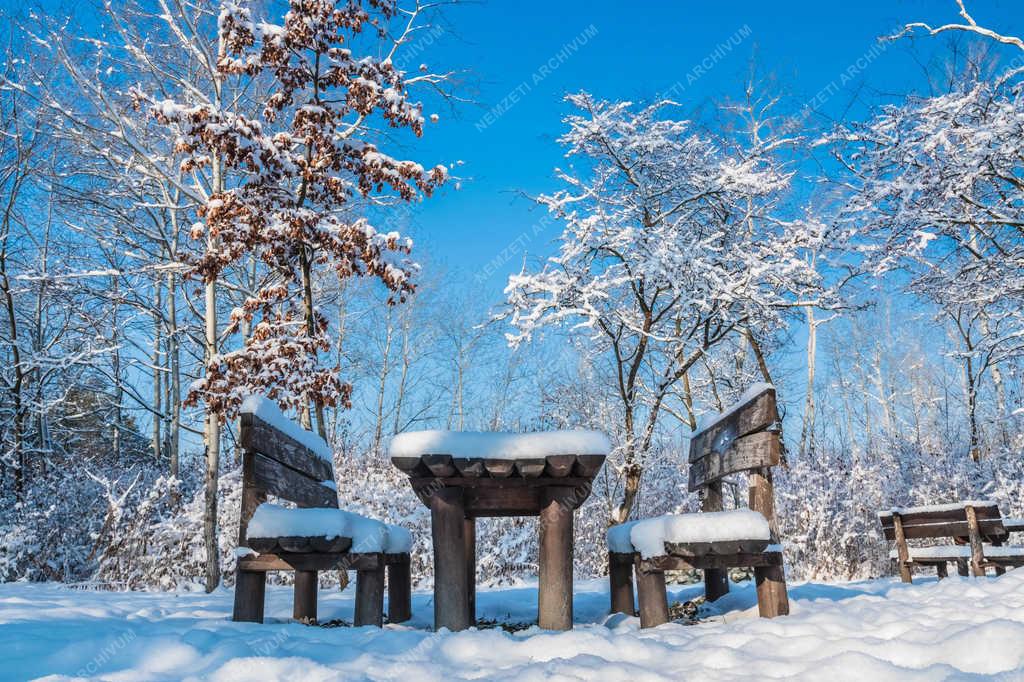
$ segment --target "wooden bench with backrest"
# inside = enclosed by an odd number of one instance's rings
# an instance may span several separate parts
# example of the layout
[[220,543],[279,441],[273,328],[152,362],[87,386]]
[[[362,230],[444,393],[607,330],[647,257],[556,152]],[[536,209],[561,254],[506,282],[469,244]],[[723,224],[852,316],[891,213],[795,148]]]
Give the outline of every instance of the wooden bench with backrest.
[[[235,621],[263,622],[267,571],[295,571],[293,618],[312,624],[317,618],[318,572],[326,570],[357,571],[354,624],[382,626],[386,569],[388,586],[388,615],[391,622],[403,622],[411,617],[410,535],[405,530],[340,510],[330,451],[322,439],[285,418],[274,403],[262,398],[250,398],[243,404],[240,417],[240,445],[243,449],[243,485],[238,540],[239,544],[233,617]],[[269,494],[296,505],[295,510],[266,502]]]
[[[1011,532],[1024,531],[1024,519],[1003,519],[997,504],[990,501],[965,501],[947,504],[906,508],[895,508],[877,513],[885,538],[896,544],[890,555],[895,562],[903,582],[912,583],[912,569],[914,565],[935,567],[940,580],[947,576],[947,563],[956,562],[960,575],[968,575],[968,566],[972,575],[983,576],[988,567],[993,567],[998,575],[1004,574],[1006,566],[1024,566],[1024,547],[1005,546]],[[910,547],[907,540],[951,538],[955,544],[923,547]]]
[[[618,525],[609,530],[609,572],[612,611],[634,614],[632,575],[636,577],[641,625],[645,629],[668,621],[669,616],[664,571],[698,569],[704,572],[706,600],[714,601],[728,592],[727,568],[750,567],[754,569],[760,616],[769,618],[789,613],[782,551],[778,538],[771,467],[780,463],[781,451],[775,389],[762,383],[749,389],[733,406],[691,437],[689,453],[689,490],[699,492],[702,513],[671,515]],[[723,477],[747,471],[749,487],[748,510],[723,511]]]

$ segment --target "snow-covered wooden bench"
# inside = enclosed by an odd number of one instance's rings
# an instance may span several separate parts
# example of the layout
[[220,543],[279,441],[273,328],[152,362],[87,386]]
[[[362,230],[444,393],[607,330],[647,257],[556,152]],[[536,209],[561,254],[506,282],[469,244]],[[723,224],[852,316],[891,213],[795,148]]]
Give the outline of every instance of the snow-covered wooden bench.
[[[947,563],[956,562],[960,575],[967,575],[969,565],[972,576],[983,576],[987,567],[994,567],[997,575],[1004,573],[1006,566],[1024,566],[1024,547],[1003,546],[1011,532],[1024,532],[1024,519],[1002,519],[998,505],[991,501],[965,501],[955,503],[885,510],[877,513],[885,538],[896,544],[889,556],[896,564],[903,582],[912,583],[912,566],[934,566],[940,579],[948,576]],[[910,547],[907,541],[913,539],[934,539],[951,538],[955,544],[924,547]]]
[[[691,436],[689,455],[689,489],[700,493],[702,513],[663,516],[617,525],[608,530],[611,611],[634,614],[632,574],[636,575],[641,627],[653,627],[669,620],[664,571],[696,569],[704,571],[706,600],[713,601],[728,592],[727,568],[748,566],[754,569],[760,615],[765,618],[789,614],[782,552],[776,528],[771,467],[779,463],[781,452],[775,391],[770,385],[758,384],[746,392],[737,403]],[[727,475],[748,471],[749,509],[723,511],[722,480]]]
[[[330,449],[322,439],[286,418],[272,401],[250,397],[241,409],[240,444],[243,449],[243,484],[238,542],[239,546],[233,621],[263,622],[266,572],[282,570],[295,572],[293,618],[305,622],[316,622],[318,570],[357,570],[355,625],[383,625],[383,596],[387,571],[390,622],[407,621],[411,616],[410,534],[404,529],[340,510]],[[268,494],[298,505],[296,509],[266,502]]]

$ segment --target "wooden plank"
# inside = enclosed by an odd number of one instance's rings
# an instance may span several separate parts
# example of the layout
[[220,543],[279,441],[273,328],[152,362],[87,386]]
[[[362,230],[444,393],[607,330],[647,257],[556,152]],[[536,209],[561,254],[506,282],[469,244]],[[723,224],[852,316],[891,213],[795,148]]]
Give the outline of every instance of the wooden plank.
[[350,554],[291,554],[281,553],[279,554],[261,554],[257,556],[249,556],[238,559],[238,567],[240,571],[262,572],[283,570],[287,571],[302,570],[334,570],[348,566]]
[[249,538],[245,545],[259,553],[274,553],[280,549],[277,543],[277,538]]
[[243,454],[242,467],[242,491],[240,507],[240,518],[238,538],[238,546],[247,546],[247,535],[248,525],[257,507],[268,499],[266,492],[257,486],[253,474],[255,453],[246,450]]
[[643,570],[658,570],[662,571],[671,570],[700,570],[704,571],[715,568],[737,568],[765,566],[783,566],[783,556],[781,552],[763,552],[761,553],[739,553],[735,555],[721,555],[713,554],[691,557],[674,557],[669,555],[640,560],[640,564]]
[[665,549],[666,553],[673,556],[694,558],[709,555],[736,555],[742,553],[761,553],[770,545],[769,540],[757,539],[718,542],[696,543],[665,543]]
[[253,454],[253,483],[259,488],[304,507],[321,507],[338,508],[337,492],[322,485],[318,482],[301,474],[296,471],[260,454]]
[[[474,517],[505,516],[534,516],[540,514],[542,492],[544,488],[535,486],[511,486],[509,487],[471,487],[463,488],[464,494],[464,508],[467,515]],[[512,481],[518,479],[499,479],[507,481]]]
[[443,454],[423,455],[422,461],[434,477],[450,477],[456,475],[457,472],[453,464],[451,455]]
[[550,630],[568,630],[572,629],[573,609],[573,509],[571,500],[573,488],[547,487],[543,492],[539,523],[538,624],[540,628]]
[[453,464],[460,475],[467,478],[478,478],[487,475],[486,469],[484,465],[484,460],[479,458],[452,458]]
[[515,470],[515,462],[511,460],[485,459],[484,464],[487,473],[493,478],[506,478],[512,476]]
[[[915,539],[968,537],[970,532],[966,519],[959,522],[919,523],[911,525],[903,523],[903,531],[906,539]],[[1006,537],[1005,530],[1000,520],[985,520],[978,522],[979,530],[984,538],[997,539]],[[890,541],[895,541],[894,525],[883,526],[883,536]]]
[[[900,512],[901,517],[904,527],[921,524],[940,524],[946,522],[966,522],[966,510],[964,506],[960,508],[934,511],[921,511],[906,513]],[[994,503],[990,506],[983,506],[975,507],[976,516],[979,521],[990,520],[1001,520],[1001,513]],[[891,525],[893,513],[891,509],[879,513],[879,520],[884,525]]]
[[573,470],[573,476],[592,479],[598,473],[606,459],[606,455],[577,455],[575,464]]
[[312,547],[312,538],[299,536],[286,536],[277,538],[277,543],[283,552],[288,553],[312,553],[315,551]]
[[521,477],[527,479],[537,478],[543,474],[546,464],[545,458],[532,458],[530,459],[519,459],[515,460],[515,466],[517,474]]
[[253,451],[270,458],[317,481],[334,480],[333,465],[303,445],[253,414],[241,413],[240,418],[240,444],[244,449]]
[[776,402],[776,396],[774,388],[768,388],[733,410],[729,416],[718,421],[710,428],[699,433],[690,442],[689,462],[693,462],[714,453],[721,454],[727,452],[735,441],[749,434],[765,430],[774,424],[779,420]]
[[573,469],[576,461],[576,455],[550,455],[545,458],[546,464],[543,475],[554,478],[563,478],[569,476]]
[[520,487],[537,488],[542,488],[550,486],[565,487],[584,487],[592,485],[591,479],[572,477],[560,479],[552,479],[545,477],[523,478],[516,477],[506,478],[466,478],[455,476],[438,478],[428,477],[410,479],[410,483],[415,487],[428,488],[434,490],[444,487],[458,487],[467,489],[478,488],[499,488],[504,489]]
[[410,477],[420,477],[429,475],[429,470],[423,462],[421,457],[417,456],[413,457],[391,457],[391,461],[394,466]]
[[736,439],[725,452],[714,452],[691,463],[689,473],[689,490],[693,492],[706,485],[732,473],[773,466],[780,463],[781,450],[778,435],[772,432],[762,432]]

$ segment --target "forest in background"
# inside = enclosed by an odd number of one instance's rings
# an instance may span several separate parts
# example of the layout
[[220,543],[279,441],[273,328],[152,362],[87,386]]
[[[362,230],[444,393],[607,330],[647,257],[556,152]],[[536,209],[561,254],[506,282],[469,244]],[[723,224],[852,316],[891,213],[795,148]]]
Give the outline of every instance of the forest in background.
[[[608,103],[583,92],[568,96],[569,116],[550,124],[573,163],[535,201],[557,226],[552,257],[510,278],[505,300],[480,301],[464,273],[444,265],[444,254],[420,253],[401,236],[431,193],[453,191],[459,168],[438,170],[388,155],[418,157],[416,139],[430,135],[431,111],[467,106],[458,76],[466,64],[420,67],[422,39],[452,7],[369,3],[366,30],[351,36],[352,72],[329,83],[344,96],[314,106],[304,99],[317,79],[295,87],[272,46],[291,38],[234,3],[120,0],[86,17],[14,16],[0,94],[0,580],[49,580],[122,588],[170,588],[231,582],[241,486],[233,407],[246,392],[265,390],[333,445],[341,506],[414,529],[414,576],[430,581],[429,516],[386,457],[389,437],[409,429],[530,430],[579,426],[606,431],[616,448],[577,522],[577,576],[603,575],[608,523],[698,507],[686,489],[685,442],[703,415],[720,410],[754,381],[774,382],[785,409],[786,464],[777,479],[780,528],[793,578],[845,579],[884,574],[889,564],[874,512],[889,505],[984,497],[998,500],[1006,514],[1024,516],[1022,357],[1024,333],[1024,72],[993,50],[996,42],[1024,51],[1020,40],[978,27],[965,9],[957,27],[908,27],[908,31],[980,35],[935,68],[929,93],[908,92],[876,106],[867,119],[822,125],[805,104],[789,102],[761,63],[711,115],[686,102]],[[535,572],[536,538],[532,519],[489,519],[478,530],[494,550],[480,557],[481,582],[511,581]],[[325,147],[340,155],[315,171],[294,170]],[[287,8],[270,2],[258,17],[277,22]],[[732,487],[731,505],[743,506],[742,486]],[[306,183],[313,188],[308,205],[295,197]]]

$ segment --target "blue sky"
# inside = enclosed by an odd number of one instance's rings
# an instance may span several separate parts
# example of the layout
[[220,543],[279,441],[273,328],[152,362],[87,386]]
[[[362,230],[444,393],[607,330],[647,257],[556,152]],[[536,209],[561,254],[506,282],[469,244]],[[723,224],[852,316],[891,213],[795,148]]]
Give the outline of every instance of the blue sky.
[[[419,209],[411,229],[420,257],[492,304],[498,302],[507,275],[521,267],[523,250],[536,257],[549,254],[559,230],[556,224],[534,227],[542,215],[524,196],[557,188],[551,170],[564,161],[556,140],[563,130],[560,120],[567,110],[561,97],[582,88],[606,99],[648,100],[682,82],[671,94],[689,110],[739,95],[754,54],[761,72],[774,74],[791,110],[814,100],[817,123],[839,118],[857,118],[894,93],[926,90],[925,65],[935,66],[950,57],[950,39],[922,37],[878,47],[876,39],[908,21],[923,20],[936,24],[957,19],[955,0],[874,0],[849,3],[794,0],[770,3],[750,0],[723,2],[494,1],[454,6],[445,11],[446,34],[422,34],[410,67],[467,69],[464,93],[475,102],[437,110],[441,118],[407,154],[425,163],[460,161],[461,190],[449,189]],[[1017,0],[974,0],[968,4],[977,21],[1013,34],[1024,32],[1024,5]],[[1012,50],[1001,50],[1004,60],[1016,56]],[[852,70],[853,80],[841,78]]]

